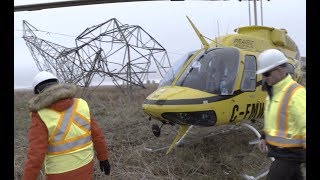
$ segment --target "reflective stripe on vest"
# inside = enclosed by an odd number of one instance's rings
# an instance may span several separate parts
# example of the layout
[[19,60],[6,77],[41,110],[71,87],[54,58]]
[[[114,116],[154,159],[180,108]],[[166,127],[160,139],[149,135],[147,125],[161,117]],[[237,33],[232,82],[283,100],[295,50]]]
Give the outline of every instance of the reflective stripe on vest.
[[280,108],[278,116],[278,129],[277,136],[280,137],[286,137],[288,120],[288,115],[287,110],[289,101],[295,91],[296,90],[297,90],[300,85],[296,83],[292,83],[294,84],[290,85],[286,93],[285,93],[281,102],[281,105],[278,107]]
[[[59,154],[69,152],[76,149],[81,148],[87,145],[91,142],[90,123],[86,118],[75,112],[77,108],[78,103],[78,99],[73,99],[75,100],[72,106],[69,108],[63,113],[62,113],[57,126],[54,130],[54,131],[49,140],[49,143],[48,154]],[[70,138],[71,139],[66,139],[66,137],[69,132],[70,128],[72,124],[85,131],[85,134]]]
[[271,136],[266,134],[266,136],[265,136],[268,143],[276,146],[287,147],[301,147],[303,145],[304,141],[303,139],[288,139],[280,137]]
[[303,139],[295,137],[292,137],[291,134],[287,134],[288,128],[288,112],[287,112],[290,99],[292,96],[296,91],[297,90],[302,87],[302,86],[297,83],[294,82],[293,84],[289,85],[289,86],[286,92],[283,96],[280,106],[279,106],[277,122],[277,132],[275,136],[271,136],[267,134],[266,135],[266,140],[271,144],[286,147],[295,147],[300,146],[304,143]]

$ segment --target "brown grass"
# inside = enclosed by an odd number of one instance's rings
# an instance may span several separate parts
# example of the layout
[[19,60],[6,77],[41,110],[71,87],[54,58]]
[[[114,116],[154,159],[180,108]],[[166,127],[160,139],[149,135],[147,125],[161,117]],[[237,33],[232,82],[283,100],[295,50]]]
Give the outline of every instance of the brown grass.
[[[260,153],[256,146],[250,145],[247,142],[255,138],[253,133],[244,128],[218,134],[231,126],[205,127],[194,127],[186,137],[184,142],[180,147],[175,147],[169,155],[165,155],[166,150],[151,153],[144,150],[143,146],[152,147],[166,146],[171,143],[178,131],[178,126],[163,126],[161,136],[157,138],[153,136],[151,129],[151,125],[157,121],[149,121],[142,111],[141,107],[143,100],[157,87],[153,85],[146,89],[136,90],[134,95],[135,99],[130,101],[128,97],[123,94],[113,87],[103,87],[96,90],[90,97],[86,98],[96,119],[104,132],[109,150],[109,159],[111,166],[111,175],[107,176],[100,172],[98,162],[95,158],[95,168],[94,179],[98,180],[103,179],[150,179],[187,180],[199,179],[203,180],[222,179],[242,179],[241,174],[255,175],[261,169],[268,169],[270,162],[264,154]],[[27,133],[30,122],[29,113],[26,106],[29,99],[33,96],[31,92],[26,91],[24,92],[15,92],[14,97],[14,112],[15,122],[14,126],[15,130],[14,139],[14,175],[15,179],[21,179],[28,146]],[[261,120],[252,125],[261,131],[262,125]],[[42,170],[39,175],[39,179],[45,179],[44,171]]]

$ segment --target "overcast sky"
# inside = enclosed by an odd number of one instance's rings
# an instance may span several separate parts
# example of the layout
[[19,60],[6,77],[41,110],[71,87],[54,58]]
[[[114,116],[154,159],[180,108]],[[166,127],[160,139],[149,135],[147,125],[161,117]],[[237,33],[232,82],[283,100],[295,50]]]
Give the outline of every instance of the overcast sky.
[[[22,37],[22,20],[25,20],[38,29],[45,31],[52,32],[50,41],[68,47],[75,47],[74,38],[82,32],[88,27],[102,23],[112,18],[118,19],[122,24],[139,25],[163,46],[168,52],[171,64],[181,55],[193,50],[199,49],[202,46],[199,40],[187,19],[186,14],[190,18],[203,35],[210,38],[228,33],[234,33],[233,30],[240,26],[245,26],[249,25],[248,1],[228,0],[230,1],[186,1],[174,2],[166,1],[115,3],[59,8],[34,11],[14,12],[14,88],[31,87],[32,79],[38,71],[34,61]],[[306,0],[263,0],[263,25],[286,29],[289,36],[297,43],[301,56],[306,56]],[[14,0],[14,5],[18,5],[45,2],[52,2],[55,0]],[[261,25],[260,12],[260,1],[257,2],[258,18],[258,25]],[[52,33],[57,33],[69,35],[74,37],[57,35]],[[253,4],[251,1],[251,15],[253,15]],[[251,16],[252,24],[255,24]]]

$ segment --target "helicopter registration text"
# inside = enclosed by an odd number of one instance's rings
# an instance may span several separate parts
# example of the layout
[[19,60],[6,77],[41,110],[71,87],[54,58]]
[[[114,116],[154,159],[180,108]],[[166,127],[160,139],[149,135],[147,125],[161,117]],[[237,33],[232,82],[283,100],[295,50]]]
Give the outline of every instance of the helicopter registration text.
[[238,117],[242,119],[250,119],[259,118],[263,116],[264,110],[264,103],[258,103],[254,104],[246,104],[246,110],[244,111],[239,112],[239,105],[234,105],[233,107],[232,114],[230,118],[230,122],[231,122],[235,121]]

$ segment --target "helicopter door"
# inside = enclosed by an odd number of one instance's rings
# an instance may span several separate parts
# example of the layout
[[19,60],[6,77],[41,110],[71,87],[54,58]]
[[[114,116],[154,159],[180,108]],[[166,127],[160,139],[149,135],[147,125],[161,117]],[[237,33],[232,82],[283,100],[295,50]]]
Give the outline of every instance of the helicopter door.
[[245,59],[244,67],[242,75],[241,85],[240,87],[241,91],[246,92],[252,92],[256,90],[256,83],[257,79],[256,70],[256,60],[255,56],[251,55],[247,55],[246,54]]
[[254,119],[261,115],[263,111],[263,104],[261,100],[259,95],[256,92],[257,81],[256,68],[257,66],[256,61],[256,57],[253,55],[245,55],[245,61],[243,70],[243,74],[240,87],[241,91],[246,92],[248,93],[243,93],[245,97],[244,98],[248,100],[246,102],[242,102],[242,110],[244,114],[241,119]]
[[[259,100],[257,95],[256,97],[256,88],[257,80],[256,69],[257,65],[256,64],[256,60],[255,56],[251,55],[245,55],[244,60],[244,64],[242,72],[243,73],[239,72],[239,74],[242,74],[241,82],[240,87],[240,91],[244,92],[245,93],[241,93],[241,98],[237,96],[232,98],[230,102],[230,107],[232,107],[231,112],[230,122],[238,121],[244,119],[252,119],[252,117],[256,117],[259,113],[258,112]],[[245,99],[245,101],[242,100]]]

